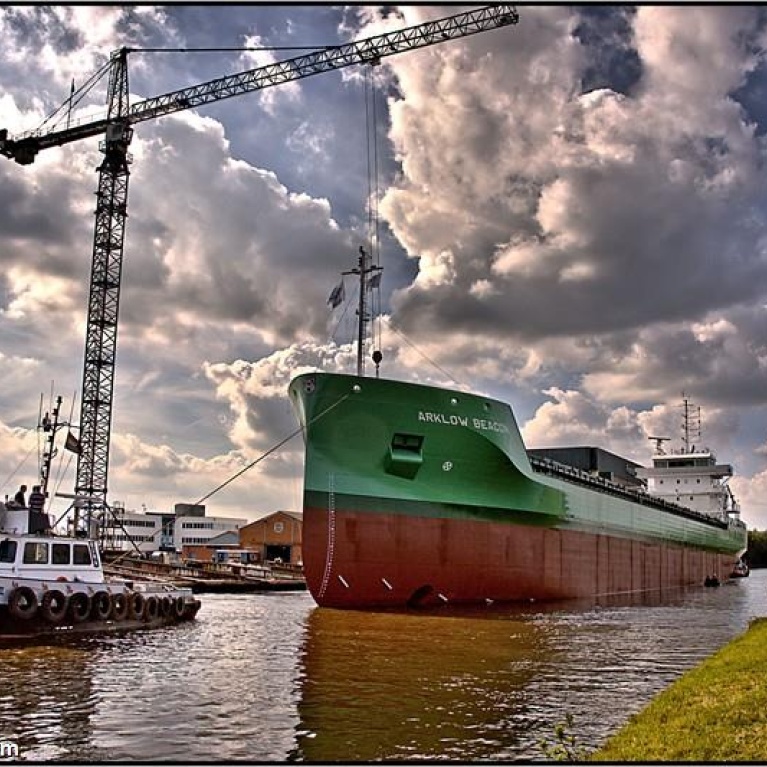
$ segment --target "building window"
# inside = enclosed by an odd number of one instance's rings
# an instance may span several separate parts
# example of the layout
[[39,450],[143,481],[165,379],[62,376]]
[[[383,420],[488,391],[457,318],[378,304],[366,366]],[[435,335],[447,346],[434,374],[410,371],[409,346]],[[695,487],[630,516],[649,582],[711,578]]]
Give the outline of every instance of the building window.
[[283,522],[275,522],[274,525],[274,532],[277,533],[282,533],[284,529],[284,525]]

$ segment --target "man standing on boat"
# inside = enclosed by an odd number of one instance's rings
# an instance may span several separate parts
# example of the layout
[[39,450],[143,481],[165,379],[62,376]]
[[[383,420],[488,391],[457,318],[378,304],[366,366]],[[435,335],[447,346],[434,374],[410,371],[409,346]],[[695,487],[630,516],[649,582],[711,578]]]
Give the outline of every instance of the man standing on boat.
[[51,528],[50,520],[44,511],[46,497],[41,491],[41,485],[34,485],[29,497],[29,532],[35,534],[47,534]]
[[36,513],[43,513],[45,502],[45,496],[41,491],[40,485],[34,485],[29,497],[29,510]]
[[25,494],[27,490],[27,486],[24,484],[22,484],[19,489],[16,493],[14,497],[14,502],[19,506],[17,507],[26,508]]

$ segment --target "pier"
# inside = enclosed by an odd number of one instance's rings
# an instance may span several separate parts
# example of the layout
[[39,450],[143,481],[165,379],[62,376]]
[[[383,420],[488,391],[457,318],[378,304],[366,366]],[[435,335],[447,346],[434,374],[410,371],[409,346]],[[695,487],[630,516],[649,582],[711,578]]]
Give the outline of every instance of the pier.
[[125,579],[136,578],[189,587],[196,593],[242,593],[272,591],[301,591],[306,589],[306,583],[300,568],[286,564],[262,566],[222,563],[186,561],[177,563],[167,563],[131,558],[123,558],[104,563],[104,570],[107,575]]

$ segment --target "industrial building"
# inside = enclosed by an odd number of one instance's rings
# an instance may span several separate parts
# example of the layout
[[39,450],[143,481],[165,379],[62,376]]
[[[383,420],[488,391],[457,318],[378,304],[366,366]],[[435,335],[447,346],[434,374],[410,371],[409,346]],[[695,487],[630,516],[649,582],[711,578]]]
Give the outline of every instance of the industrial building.
[[284,511],[277,511],[242,527],[239,532],[240,548],[261,553],[261,562],[280,560],[285,563],[299,565],[303,562],[302,547],[302,536],[303,516],[300,512]]

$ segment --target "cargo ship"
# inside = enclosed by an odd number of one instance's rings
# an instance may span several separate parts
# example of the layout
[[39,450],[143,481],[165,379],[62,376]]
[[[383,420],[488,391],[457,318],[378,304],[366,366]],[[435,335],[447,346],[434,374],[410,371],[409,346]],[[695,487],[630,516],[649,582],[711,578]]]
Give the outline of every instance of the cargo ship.
[[675,492],[662,495],[607,479],[527,450],[510,407],[500,401],[464,392],[387,379],[317,372],[297,376],[288,389],[303,429],[305,448],[303,557],[308,588],[319,605],[342,608],[412,607],[443,603],[548,600],[629,594],[726,580],[747,547],[746,529],[725,483],[732,467],[717,464],[712,452],[656,454],[653,469],[636,469],[637,478]]
[[[319,605],[351,609],[416,607],[436,604],[569,599],[635,594],[727,580],[747,546],[747,533],[727,484],[732,467],[718,464],[712,452],[688,446],[671,454],[664,453],[662,437],[651,469],[611,456],[625,471],[601,473],[589,464],[564,463],[557,451],[527,451],[510,405],[476,394],[377,377],[381,354],[375,351],[376,377],[362,376],[361,351],[366,316],[366,275],[376,273],[361,248],[359,268],[350,272],[360,276],[358,375],[317,372],[300,375],[290,382],[289,395],[302,428],[305,445],[303,513],[303,563],[308,588]],[[579,455],[592,455],[597,449],[583,448]]]

